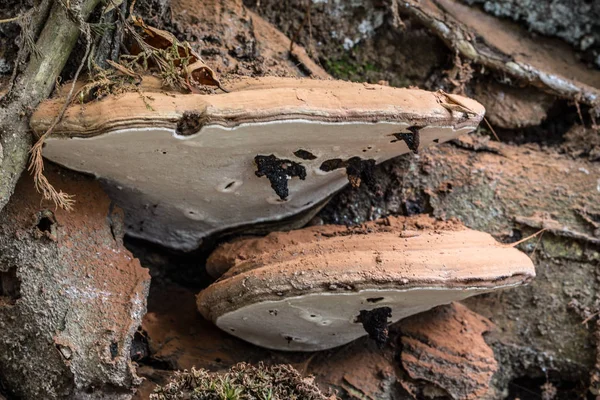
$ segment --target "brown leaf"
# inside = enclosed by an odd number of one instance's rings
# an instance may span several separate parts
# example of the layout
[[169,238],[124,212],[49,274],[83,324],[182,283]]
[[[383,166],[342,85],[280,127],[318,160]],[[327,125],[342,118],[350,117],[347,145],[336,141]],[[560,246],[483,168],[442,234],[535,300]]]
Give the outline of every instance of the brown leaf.
[[[182,63],[183,59],[187,60],[188,65],[183,68],[184,74],[189,85],[191,85],[189,78],[196,82],[205,85],[222,87],[215,73],[190,46],[187,42],[183,43],[179,42],[174,35],[167,31],[148,26],[140,17],[132,16],[133,23],[142,29],[145,35],[143,39],[146,44],[155,49],[168,49],[176,46],[178,54],[181,60],[175,60],[175,65],[179,67]],[[133,54],[140,51],[142,49],[132,49]]]
[[192,77],[191,78],[195,81],[201,84],[215,86],[221,86],[220,82],[216,76],[216,73],[201,60],[199,60],[184,68],[185,75]]
[[443,99],[438,98],[438,103],[445,108],[450,111],[454,111],[461,112],[472,115],[478,114],[466,106],[455,96],[451,94],[447,93],[442,90],[440,90],[437,92],[445,98]]

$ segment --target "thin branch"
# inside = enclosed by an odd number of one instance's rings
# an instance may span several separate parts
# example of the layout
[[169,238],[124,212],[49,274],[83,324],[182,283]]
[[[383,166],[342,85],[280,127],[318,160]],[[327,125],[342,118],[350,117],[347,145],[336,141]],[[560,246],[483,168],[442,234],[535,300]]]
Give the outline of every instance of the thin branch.
[[491,131],[497,141],[500,142],[500,140],[498,136],[495,131],[491,125],[488,121],[485,117],[483,118],[486,124]]
[[0,24],[13,22],[18,20],[22,17],[20,16],[16,16],[16,17],[5,19],[0,19]]
[[529,240],[546,231],[549,228],[544,228],[531,235],[516,242],[506,245],[506,247],[516,247],[516,246]]
[[293,51],[294,44],[298,41],[300,34],[307,22],[310,18],[311,6],[311,2],[312,1],[308,0],[306,5],[305,14],[300,26],[299,26],[291,40],[290,45],[289,52]]

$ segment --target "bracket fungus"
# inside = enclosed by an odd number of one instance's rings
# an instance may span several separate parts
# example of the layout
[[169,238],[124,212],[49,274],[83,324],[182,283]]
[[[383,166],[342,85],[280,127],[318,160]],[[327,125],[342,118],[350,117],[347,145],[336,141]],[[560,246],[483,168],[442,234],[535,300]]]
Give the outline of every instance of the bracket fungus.
[[198,294],[197,303],[201,313],[223,330],[254,344],[272,349],[295,351],[311,351],[327,349],[347,343],[367,333],[379,342],[384,341],[387,333],[386,319],[391,313],[390,323],[437,306],[479,294],[516,286],[529,282],[536,275],[533,263],[525,254],[514,248],[496,242],[489,234],[470,230],[455,222],[439,222],[423,216],[409,218],[399,217],[368,223],[355,229],[338,226],[316,226],[289,232],[274,232],[263,238],[242,239],[219,247],[208,260],[213,275],[224,274],[214,283]]
[[[106,190],[116,203],[125,210],[128,234],[186,251],[196,248],[205,236],[250,225],[285,220],[319,205],[348,182],[347,173],[354,184],[359,184],[364,173],[374,164],[417,149],[414,144],[424,147],[451,139],[475,129],[483,117],[484,109],[478,102],[463,97],[425,91],[337,81],[267,77],[263,78],[242,78],[223,82],[229,93],[207,94],[166,93],[159,88],[143,89],[144,93],[127,93],[84,104],[72,104],[45,144],[44,157],[69,168],[93,174],[104,181]],[[31,119],[32,129],[39,135],[48,128],[59,111],[63,101],[56,98],[41,105]],[[341,160],[339,168],[324,169],[332,160]],[[458,100],[461,107],[448,107]],[[357,158],[365,163],[348,162]]]

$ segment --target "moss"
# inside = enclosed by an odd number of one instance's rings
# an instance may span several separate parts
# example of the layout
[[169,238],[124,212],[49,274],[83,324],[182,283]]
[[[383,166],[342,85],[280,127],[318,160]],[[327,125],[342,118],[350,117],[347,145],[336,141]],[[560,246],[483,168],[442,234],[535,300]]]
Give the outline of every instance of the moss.
[[289,365],[264,366],[261,362],[256,367],[246,363],[239,363],[226,372],[222,373],[209,372],[203,369],[187,371],[176,371],[167,385],[155,388],[155,393],[149,397],[153,400],[177,400],[181,399],[200,400],[242,400],[247,399],[270,400],[316,400],[335,399],[335,397],[328,397],[322,394],[311,378],[303,378],[298,371]]
[[331,59],[327,59],[325,62],[325,68],[330,74],[337,78],[352,81],[364,81],[371,72],[378,72],[378,68],[375,64],[368,62],[361,64],[356,60],[354,60],[347,54],[343,54],[340,58],[335,60]]

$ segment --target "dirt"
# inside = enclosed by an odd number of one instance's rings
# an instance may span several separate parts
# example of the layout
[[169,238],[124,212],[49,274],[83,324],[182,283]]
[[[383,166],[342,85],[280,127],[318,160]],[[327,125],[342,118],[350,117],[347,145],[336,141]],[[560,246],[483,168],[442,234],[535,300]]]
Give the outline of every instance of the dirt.
[[[119,233],[122,216],[111,204],[98,183],[89,178],[48,166],[47,175],[58,188],[75,195],[77,200],[74,211],[67,212],[42,201],[28,175],[23,176],[11,200],[0,216],[0,269],[2,273],[2,292],[12,300],[0,304],[0,323],[3,328],[0,334],[0,367],[3,379],[15,394],[27,398],[43,397],[50,399],[81,395],[93,389],[92,399],[107,396],[126,399],[139,380],[130,359],[130,348],[134,334],[145,311],[145,304],[149,283],[149,275],[123,246]],[[15,365],[14,358],[22,360],[22,365]],[[26,382],[39,382],[32,386]]]
[[514,130],[519,128],[539,125],[547,118],[548,113],[556,98],[534,88],[528,87],[515,87],[497,82],[493,81],[479,81],[475,84],[473,97],[483,104],[486,109],[486,117],[489,123],[494,127]]
[[564,134],[564,140],[559,149],[572,156],[577,157],[586,158],[590,161],[595,162],[600,161],[600,136],[596,129],[586,127],[580,124],[575,124]]

